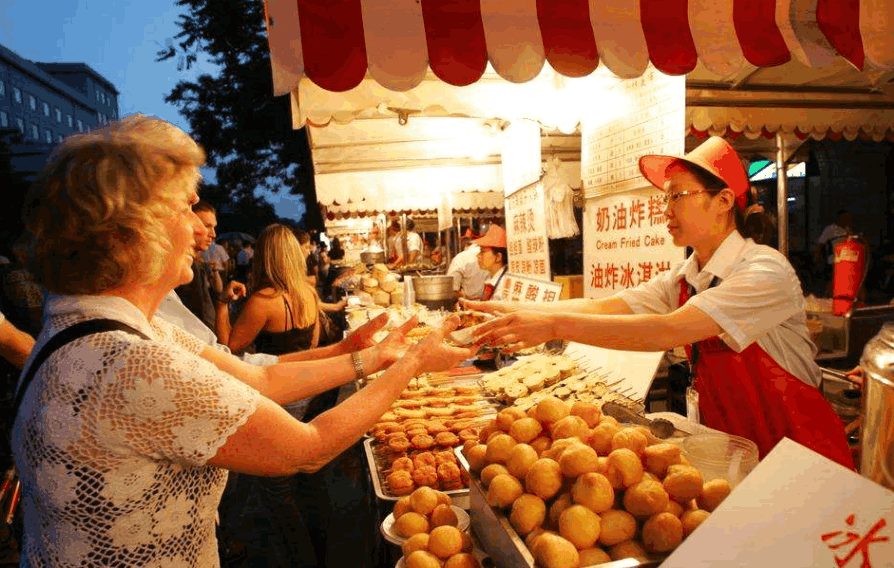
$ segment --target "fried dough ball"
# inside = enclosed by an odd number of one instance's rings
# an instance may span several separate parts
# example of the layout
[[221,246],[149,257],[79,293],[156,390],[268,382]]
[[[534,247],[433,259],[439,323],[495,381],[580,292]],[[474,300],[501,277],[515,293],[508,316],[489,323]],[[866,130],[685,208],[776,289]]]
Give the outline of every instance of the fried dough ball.
[[608,553],[597,547],[595,548],[590,548],[579,551],[579,566],[584,567],[592,566],[610,562],[611,558]]
[[438,446],[443,446],[450,447],[458,445],[460,441],[458,436],[452,432],[447,431],[436,434],[434,441]]
[[543,453],[549,449],[552,445],[552,441],[549,437],[545,436],[539,436],[529,443],[537,452],[539,457],[543,457]]
[[[418,436],[429,438],[430,437],[424,427],[420,426],[410,429],[408,429],[405,434],[408,439],[410,439],[411,447],[413,444],[412,439]],[[413,449],[428,449],[426,448],[415,448],[415,445]]]
[[523,417],[512,423],[508,431],[511,437],[520,443],[528,443],[537,438],[543,430],[543,428],[539,421],[533,418]]
[[440,504],[435,507],[430,516],[430,519],[432,527],[447,526],[458,526],[458,517],[450,504]]
[[426,550],[417,550],[406,556],[404,561],[406,568],[441,568],[441,562],[436,556]]
[[466,443],[471,441],[476,443],[478,440],[478,432],[471,428],[466,428],[461,430],[457,434],[461,442]]
[[664,487],[671,499],[681,503],[686,503],[700,496],[703,489],[703,480],[699,471],[693,467],[680,465],[673,465],[669,467],[663,482]]
[[683,530],[684,538],[689,536],[696,528],[710,516],[710,513],[701,509],[695,509],[697,510],[684,511],[681,517],[681,522]]
[[438,451],[433,454],[437,465],[448,464],[457,464],[457,460],[455,455],[452,450],[441,450],[443,451]]
[[579,440],[575,438],[564,438],[566,439],[554,440],[548,450],[544,451],[541,457],[551,459],[557,461],[560,459],[562,453],[569,447],[574,444],[580,444]]
[[518,479],[508,474],[500,474],[493,478],[488,488],[488,492],[486,498],[488,504],[495,508],[503,508],[509,506],[524,493],[524,488]]
[[542,424],[551,424],[559,421],[569,415],[570,410],[567,404],[558,398],[550,396],[543,399],[535,406],[534,417],[538,419]]
[[509,473],[519,479],[523,479],[531,465],[539,459],[535,450],[529,445],[520,443],[513,447],[507,460],[505,465]]
[[430,525],[428,519],[423,515],[412,511],[404,514],[394,522],[394,531],[400,536],[407,538],[419,533],[428,533]]
[[417,450],[426,450],[430,448],[434,445],[434,439],[430,436],[426,434],[417,434],[410,438],[410,442],[413,448]]
[[525,476],[525,486],[528,493],[531,493],[545,500],[552,498],[562,488],[563,478],[559,465],[556,461],[545,458],[541,458],[532,464]]
[[624,495],[623,504],[626,510],[638,518],[647,518],[662,512],[667,508],[669,497],[663,486],[659,483],[648,481],[643,481],[634,485],[627,490]]
[[595,450],[588,446],[582,444],[572,446],[566,449],[562,454],[558,461],[561,470],[564,475],[569,478],[575,478],[585,473],[599,472],[599,457]]
[[485,487],[489,487],[490,484],[493,478],[501,474],[508,474],[507,468],[501,464],[491,464],[482,469],[480,476],[480,480]]
[[455,463],[441,463],[436,469],[439,478],[444,484],[449,484],[460,481],[460,469]]
[[410,442],[408,438],[403,434],[398,434],[396,437],[392,438],[387,441],[387,446],[390,451],[395,452],[404,452],[408,450],[410,446]]
[[472,472],[478,472],[487,464],[486,459],[486,454],[487,446],[483,444],[478,444],[463,452]]
[[551,428],[552,438],[556,440],[567,438],[576,438],[586,443],[589,437],[590,431],[585,420],[578,416],[569,415],[554,423]]
[[427,466],[434,467],[437,463],[434,456],[431,452],[426,451],[417,454],[412,457],[412,459],[416,468]]
[[499,431],[496,425],[495,421],[491,421],[480,429],[478,437],[479,441],[483,444],[486,444],[490,436],[494,433]]
[[549,533],[559,535],[554,531],[552,531],[539,527],[533,530],[525,537],[524,541],[527,548],[533,553],[535,544],[537,539],[544,534]]
[[438,498],[437,491],[429,487],[420,487],[414,491],[409,497],[409,503],[412,510],[417,513],[424,515],[430,515],[438,504]]
[[662,479],[667,473],[669,466],[676,465],[680,463],[681,452],[680,447],[675,444],[669,443],[660,443],[646,447],[643,453],[643,462],[646,470]]
[[600,420],[600,424],[610,424],[615,426],[619,428],[620,429],[619,423],[617,419],[611,416],[605,415],[604,414]]
[[491,464],[496,463],[505,463],[511,450],[517,443],[512,437],[505,433],[501,433],[494,436],[487,444],[486,461]]
[[480,564],[474,555],[466,552],[462,552],[449,557],[442,568],[480,568]]
[[577,568],[579,565],[579,555],[575,546],[568,540],[560,536],[549,533],[544,533],[537,538],[534,543],[534,547],[532,551],[539,564],[544,568]]
[[438,505],[452,505],[452,501],[449,495],[441,491],[435,491],[438,501]]
[[412,473],[413,481],[419,486],[427,486],[431,487],[437,485],[438,481],[438,477],[436,469],[431,466],[422,466],[416,468]]
[[557,527],[562,512],[569,507],[574,504],[571,493],[569,492],[565,492],[556,497],[548,509],[546,521],[550,527]]
[[684,512],[683,506],[674,500],[670,500],[667,507],[665,511],[674,515],[679,518],[681,518]]
[[395,505],[393,511],[393,516],[395,520],[404,514],[413,510],[411,505],[409,496],[405,496],[395,502]]
[[473,550],[473,546],[471,538],[467,532],[461,531],[462,539],[462,552],[470,552]]
[[400,457],[395,460],[391,465],[391,471],[398,471],[403,470],[407,471],[412,472],[414,468],[414,465],[411,459],[407,457]]
[[643,480],[648,480],[660,483],[662,483],[662,480],[657,476],[647,471],[644,471],[643,476]]
[[608,455],[612,450],[612,441],[614,436],[620,431],[616,424],[606,423],[604,419],[591,432],[589,441],[592,448],[601,456]]
[[579,416],[584,420],[589,428],[593,428],[598,425],[602,417],[601,408],[596,404],[589,402],[581,401],[577,401],[571,406],[570,413],[573,416]]
[[646,558],[648,555],[646,551],[640,543],[634,540],[629,540],[615,545],[610,548],[609,552],[611,559],[616,561],[628,558]]
[[713,512],[731,492],[731,485],[724,479],[715,479],[705,483],[703,487],[701,495],[697,499],[698,506],[706,511]]
[[635,428],[623,428],[616,433],[612,439],[612,450],[616,450],[622,448],[630,449],[638,455],[642,455],[644,450],[648,445],[648,438],[639,430]]
[[604,546],[612,546],[631,539],[635,536],[637,529],[637,523],[635,518],[628,512],[616,509],[612,509],[601,513],[601,530],[599,540],[600,544]]
[[415,488],[415,484],[413,479],[411,473],[405,470],[399,470],[393,472],[386,477],[386,482],[391,492],[395,495],[406,495],[412,492]]
[[559,518],[559,534],[573,544],[579,550],[593,547],[599,538],[600,530],[600,517],[588,508],[581,505],[572,505],[563,511]]
[[535,529],[542,525],[546,517],[546,506],[544,501],[535,495],[529,494],[523,494],[513,502],[509,519],[512,526],[521,536],[525,536]]
[[683,536],[683,528],[680,519],[672,514],[664,512],[653,516],[647,520],[643,526],[642,533],[642,541],[648,551],[661,553],[673,550],[682,542]]
[[571,490],[573,501],[578,504],[584,505],[596,513],[601,513],[612,508],[615,500],[614,490],[609,481],[604,475],[596,473],[587,473],[578,477]]
[[511,426],[515,421],[526,417],[525,412],[518,408],[514,407],[510,407],[500,411],[495,418],[497,428],[505,432],[509,432]]
[[624,488],[628,488],[642,480],[643,476],[643,467],[641,459],[633,450],[626,448],[620,448],[612,451],[607,458],[609,472],[613,469],[620,474],[621,483]]
[[429,539],[428,550],[440,558],[445,559],[460,552],[462,547],[462,539],[460,531],[454,526],[445,525],[432,529],[429,535]]
[[402,552],[404,557],[407,557],[414,552],[418,550],[422,550],[427,551],[429,538],[429,533],[418,533],[405,540],[401,546]]

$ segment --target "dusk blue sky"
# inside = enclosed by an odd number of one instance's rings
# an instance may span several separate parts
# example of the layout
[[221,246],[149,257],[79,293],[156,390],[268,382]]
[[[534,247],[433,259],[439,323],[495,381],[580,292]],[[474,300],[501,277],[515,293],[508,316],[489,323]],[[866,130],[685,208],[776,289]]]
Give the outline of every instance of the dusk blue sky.
[[[110,80],[120,93],[119,106],[121,117],[140,112],[165,119],[186,130],[188,126],[175,107],[165,103],[164,98],[180,80],[194,77],[204,72],[214,73],[214,66],[203,61],[191,70],[178,72],[175,61],[155,62],[156,53],[180,31],[176,24],[180,10],[172,0],[133,1],[129,0],[0,0],[0,43],[25,58],[39,62],[84,62]],[[302,199],[283,190],[279,195],[266,196],[280,216],[298,219],[305,209]]]

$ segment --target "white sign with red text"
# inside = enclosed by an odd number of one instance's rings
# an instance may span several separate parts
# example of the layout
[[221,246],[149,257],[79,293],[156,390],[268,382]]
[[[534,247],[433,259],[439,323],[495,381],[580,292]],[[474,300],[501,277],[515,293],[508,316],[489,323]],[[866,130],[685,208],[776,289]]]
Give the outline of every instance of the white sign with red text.
[[549,281],[551,277],[551,272],[546,219],[546,206],[543,183],[539,181],[514,193],[505,199],[505,209],[508,263],[508,273],[518,274]]
[[562,284],[538,279],[507,272],[499,285],[502,291],[501,297],[504,301],[525,302],[558,302],[562,289]]
[[786,438],[777,445],[702,524],[661,564],[662,568],[696,568],[749,566],[799,568],[878,568],[894,566],[894,493]]
[[590,298],[606,297],[649,280],[657,274],[670,268],[684,258],[684,249],[674,245],[668,231],[659,192],[654,187],[594,198],[587,200],[584,213],[584,296]]

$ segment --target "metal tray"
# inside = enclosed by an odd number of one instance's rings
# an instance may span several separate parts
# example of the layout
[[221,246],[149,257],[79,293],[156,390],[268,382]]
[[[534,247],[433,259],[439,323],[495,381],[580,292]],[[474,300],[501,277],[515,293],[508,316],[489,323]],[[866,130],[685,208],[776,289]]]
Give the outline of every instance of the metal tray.
[[[375,440],[370,437],[363,442],[366,457],[376,496],[381,500],[390,501],[397,501],[404,496],[391,495],[388,491],[384,474],[379,468],[373,447]],[[470,505],[469,498],[469,488],[444,491],[451,499],[454,505],[455,505],[468,511]]]

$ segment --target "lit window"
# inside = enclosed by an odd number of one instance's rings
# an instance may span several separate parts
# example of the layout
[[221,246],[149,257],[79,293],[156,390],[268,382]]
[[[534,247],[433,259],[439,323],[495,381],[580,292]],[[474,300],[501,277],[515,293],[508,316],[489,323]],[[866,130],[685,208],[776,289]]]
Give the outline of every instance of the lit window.
[[99,112],[97,112],[97,119],[99,123],[102,123],[102,114]]
[[52,132],[49,130],[45,130],[45,139],[47,143],[52,143],[53,138],[52,136]]
[[72,115],[68,114],[66,116],[68,126],[71,127],[73,127],[73,119]]
[[31,110],[36,110],[37,106],[36,105],[36,99],[33,95],[29,95],[29,103]]
[[50,116],[50,106],[47,104],[49,103],[44,102],[43,105],[43,111],[45,116],[48,117]]
[[14,98],[15,102],[21,104],[22,102],[22,95],[21,91],[18,87],[14,87]]
[[5,82],[1,80],[0,81],[0,96],[3,96],[5,93]]
[[32,136],[34,140],[39,140],[39,131],[38,126],[34,125],[31,125]]
[[57,134],[57,142],[60,143],[63,141],[63,137],[60,133],[58,136]]
[[56,121],[59,123],[63,122],[62,121],[62,114],[60,109],[58,108],[53,109],[55,110]]
[[0,111],[0,127],[7,127],[8,125],[8,116],[6,112]]
[[117,113],[114,109],[112,112],[112,118],[115,119],[117,118]]
[[77,121],[77,128],[79,132],[83,132],[83,123],[79,118]]
[[16,123],[17,121],[17,127],[19,131],[23,134],[25,133],[25,128],[24,123],[22,118],[17,118]]

